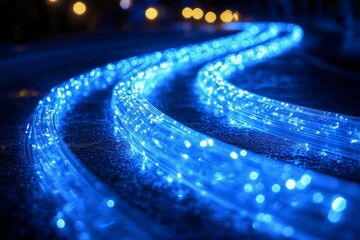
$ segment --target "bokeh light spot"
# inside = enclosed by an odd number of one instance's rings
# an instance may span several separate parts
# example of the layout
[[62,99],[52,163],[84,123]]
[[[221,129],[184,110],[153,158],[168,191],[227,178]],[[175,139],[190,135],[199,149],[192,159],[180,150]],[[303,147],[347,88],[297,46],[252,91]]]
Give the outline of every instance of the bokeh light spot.
[[289,190],[293,190],[296,186],[296,184],[295,180],[291,179],[287,180],[285,184],[286,186]]
[[205,18],[206,22],[211,23],[215,22],[217,17],[216,18],[216,14],[213,12],[208,12],[205,16]]
[[57,227],[61,229],[65,227],[65,221],[62,219],[58,219],[57,222]]
[[343,211],[346,207],[347,203],[346,199],[345,199],[342,197],[337,197],[332,203],[332,208],[335,212],[339,212]]
[[197,20],[201,19],[202,18],[204,14],[203,10],[199,8],[195,8],[193,11],[193,18]]
[[114,207],[115,203],[112,199],[109,199],[107,202],[107,206],[110,208]]
[[150,7],[145,11],[145,15],[148,20],[155,20],[158,16],[158,10],[156,8]]
[[193,10],[191,8],[187,7],[185,7],[182,11],[182,16],[187,19],[191,18],[193,14]]
[[121,0],[119,4],[122,9],[126,10],[130,8],[132,3],[131,0]]
[[77,2],[73,5],[73,10],[75,14],[79,15],[83,15],[86,11],[86,5],[82,2],[79,1]]
[[223,23],[228,23],[232,21],[233,19],[233,15],[231,11],[229,10],[225,10],[227,11],[222,12],[220,16],[221,21],[225,22]]

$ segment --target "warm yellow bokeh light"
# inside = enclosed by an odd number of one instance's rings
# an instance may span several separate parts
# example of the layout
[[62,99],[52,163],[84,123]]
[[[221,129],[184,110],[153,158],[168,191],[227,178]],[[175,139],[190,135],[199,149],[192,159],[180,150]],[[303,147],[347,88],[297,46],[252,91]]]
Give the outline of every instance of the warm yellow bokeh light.
[[119,4],[122,9],[126,10],[130,8],[132,3],[131,0],[120,0],[120,3]]
[[185,7],[182,11],[182,16],[187,19],[191,18],[193,14],[193,10],[191,8],[187,7]]
[[211,23],[215,22],[215,21],[217,17],[215,13],[210,11],[211,12],[208,12],[205,16],[205,18],[206,22]]
[[75,14],[79,15],[83,15],[86,11],[86,5],[82,2],[79,1],[77,2],[73,5],[73,10]]
[[203,10],[199,8],[196,8],[194,9],[192,15],[193,13],[193,18],[197,20],[201,19],[202,18],[204,14]]
[[222,12],[220,16],[220,18],[223,22],[227,23],[232,21],[233,19],[233,15],[231,11],[229,10],[225,10],[227,11]]
[[56,3],[58,1],[56,0],[48,0],[48,2],[52,3]]
[[241,14],[239,12],[235,12],[234,14],[233,12],[233,20],[236,21],[240,21],[241,17]]
[[156,9],[152,7],[148,8],[145,12],[145,15],[148,20],[153,20],[157,18],[158,17],[158,13],[157,9]]

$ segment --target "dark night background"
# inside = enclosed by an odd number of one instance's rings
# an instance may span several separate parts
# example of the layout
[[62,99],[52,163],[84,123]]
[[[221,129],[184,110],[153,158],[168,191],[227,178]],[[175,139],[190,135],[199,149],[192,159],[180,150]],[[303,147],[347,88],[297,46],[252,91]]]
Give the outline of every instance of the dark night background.
[[[301,47],[278,58],[245,71],[243,81],[237,85],[248,90],[268,97],[306,106],[360,117],[360,0],[260,0],[224,1],[216,0],[190,1],[153,0],[149,1],[135,0],[122,2],[113,0],[81,0],[87,10],[81,15],[75,14],[74,5],[79,1],[61,0],[0,0],[0,239],[60,238],[51,221],[55,211],[51,198],[41,190],[32,162],[26,157],[25,144],[25,128],[38,101],[55,85],[91,68],[113,61],[140,54],[207,40],[232,33],[224,29],[220,14],[229,9],[238,16],[238,20],[233,17],[232,21],[277,21],[295,22],[305,29],[305,37]],[[261,237],[250,231],[239,234],[230,226],[225,227],[221,223],[206,217],[212,212],[192,199],[175,207],[170,193],[164,193],[147,183],[143,176],[138,176],[135,168],[124,152],[129,147],[114,138],[108,126],[112,124],[108,116],[111,91],[102,91],[76,105],[71,114],[64,119],[63,137],[85,166],[124,199],[154,220],[177,234],[181,238],[248,238]],[[159,109],[179,121],[199,131],[236,145],[246,147],[257,153],[274,157],[280,160],[287,158],[285,150],[268,143],[269,139],[256,133],[237,132],[222,126],[210,114],[200,110],[190,87],[196,75],[196,68],[178,74],[177,79],[155,96],[153,102]],[[357,163],[343,165],[321,164],[318,159],[306,164],[300,159],[290,159],[303,166],[356,182],[360,181],[359,167]],[[216,22],[209,24],[203,19],[184,19],[182,12],[183,7],[200,8],[205,12],[211,11],[217,14]],[[150,7],[158,9],[158,17],[153,20],[146,19],[144,12]],[[251,141],[254,137],[259,141],[255,146]],[[146,189],[146,194],[142,194],[141,190]],[[113,165],[108,168],[110,160]]]

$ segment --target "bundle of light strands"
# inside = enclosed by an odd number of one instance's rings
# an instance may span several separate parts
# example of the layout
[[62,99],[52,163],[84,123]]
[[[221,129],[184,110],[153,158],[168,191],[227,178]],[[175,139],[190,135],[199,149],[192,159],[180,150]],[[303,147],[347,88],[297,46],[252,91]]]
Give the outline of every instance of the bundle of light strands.
[[247,67],[272,57],[280,52],[282,48],[286,48],[291,44],[287,39],[282,40],[263,44],[255,48],[237,54],[233,54],[225,58],[215,62],[209,63],[200,70],[197,79],[197,85],[201,92],[201,97],[206,96],[205,101],[210,110],[225,116],[229,119],[230,124],[237,126],[241,125],[278,136],[301,144],[305,149],[309,150],[313,148],[318,150],[322,156],[330,153],[351,159],[360,160],[360,118],[334,113],[303,107],[267,98],[236,87],[228,81],[233,75],[242,71]]
[[[45,190],[53,196],[57,204],[57,214],[54,218],[54,225],[61,229],[61,232],[78,238],[101,237],[108,237],[112,236],[142,239],[160,236],[164,237],[168,236],[162,229],[158,228],[156,223],[151,223],[143,216],[116,197],[114,193],[105,187],[88,171],[84,167],[62,139],[60,134],[61,120],[74,104],[95,91],[111,87],[118,81],[129,78],[136,73],[140,73],[142,69],[150,68],[155,70],[158,64],[162,69],[168,66],[168,75],[174,69],[193,66],[215,58],[268,40],[277,36],[279,32],[278,26],[274,24],[249,24],[243,23],[244,31],[234,35],[202,43],[140,56],[127,59],[99,68],[90,71],[54,87],[39,103],[27,131],[28,136],[27,140],[28,154],[35,164],[39,178]],[[140,82],[139,87],[144,88]],[[128,100],[132,100],[130,94]]]
[[[143,171],[148,165],[156,164],[169,182],[178,181],[195,190],[199,195],[212,200],[225,207],[237,211],[242,215],[248,216],[253,219],[253,228],[260,231],[276,237],[282,236],[300,238],[334,238],[351,239],[359,234],[357,215],[357,209],[360,202],[359,186],[356,184],[272,160],[224,143],[192,130],[170,118],[150,104],[146,99],[156,86],[166,79],[175,68],[170,61],[164,61],[153,66],[145,71],[135,73],[130,81],[118,84],[114,90],[112,103],[114,111],[115,124],[134,148],[144,156]],[[272,57],[280,54],[301,40],[302,36],[302,29],[296,25],[278,24],[278,28],[282,34],[275,38],[271,38],[265,45],[255,46],[249,50],[249,58],[243,56],[241,64],[256,62],[259,58]],[[222,62],[214,64],[222,66]],[[234,60],[234,56],[228,58]]]
[[[75,102],[94,91],[105,88],[117,79],[116,74],[125,74],[134,65],[142,65],[145,59],[135,57],[120,62],[116,67],[110,64],[101,69],[96,69],[72,79],[54,88],[38,105],[28,130],[28,154],[34,161],[38,170],[38,174],[45,191],[53,195],[57,205],[57,213],[54,217],[54,225],[60,229],[64,236],[73,236],[79,239],[109,237],[109,232],[117,236],[128,237],[139,239],[149,238],[167,234],[126,203],[117,198],[86,170],[65,144],[58,133],[61,125],[61,118]],[[142,218],[141,222],[136,220]]]

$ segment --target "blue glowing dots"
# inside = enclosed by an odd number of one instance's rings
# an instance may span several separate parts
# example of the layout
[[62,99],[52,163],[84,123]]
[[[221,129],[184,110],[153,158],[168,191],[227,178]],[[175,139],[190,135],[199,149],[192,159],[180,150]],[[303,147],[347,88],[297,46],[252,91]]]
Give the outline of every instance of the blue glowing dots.
[[261,194],[260,194],[256,196],[256,201],[259,205],[260,204],[264,203],[265,199],[265,196]]
[[107,205],[109,208],[113,208],[115,205],[115,204],[114,200],[110,199],[107,201]]
[[339,222],[341,219],[343,215],[342,213],[346,210],[347,205],[347,201],[345,198],[341,197],[337,197],[332,201],[331,208],[331,209],[328,214],[328,218],[330,222],[335,223]]
[[250,173],[250,179],[252,180],[256,180],[258,178],[259,174],[256,172],[254,171]]
[[[331,237],[342,232],[335,228],[329,228],[329,211],[333,211],[327,202],[337,193],[347,198],[347,205],[355,206],[359,200],[359,194],[350,195],[347,191],[358,192],[360,186],[294,166],[287,165],[255,154],[245,149],[240,149],[190,129],[156,109],[147,99],[151,93],[157,91],[157,86],[170,77],[169,73],[185,69],[197,63],[201,63],[221,55],[228,54],[224,57],[208,63],[198,72],[196,85],[207,99],[204,103],[211,106],[213,110],[226,116],[233,120],[235,126],[240,120],[249,126],[267,132],[267,126],[291,127],[289,134],[295,129],[305,127],[302,115],[298,111],[301,107],[289,107],[288,103],[272,106],[272,100],[241,90],[230,84],[227,80],[232,74],[251,65],[279,55],[294,46],[301,40],[303,33],[302,29],[296,25],[283,23],[249,24],[242,25],[246,30],[235,37],[244,39],[235,43],[233,38],[224,38],[208,43],[183,47],[176,55],[168,52],[164,58],[141,70],[149,77],[145,80],[136,73],[130,74],[128,85],[119,83],[114,88],[112,102],[115,126],[122,129],[127,140],[138,152],[143,154],[158,167],[160,171],[168,176],[168,182],[172,182],[180,171],[184,185],[197,192],[200,198],[207,198],[223,207],[252,217],[254,228],[272,236],[302,238],[313,235],[319,238]],[[355,233],[356,227],[351,221],[354,213],[342,211],[342,218]],[[271,221],[257,222],[256,215],[265,212],[273,216]],[[316,225],[325,231],[315,231],[307,227],[308,224]],[[143,82],[142,86],[151,90],[145,92],[140,89],[138,82]],[[170,63],[166,69],[162,68],[162,62]],[[286,121],[285,126],[278,125],[279,121]],[[294,110],[288,113],[284,108]],[[320,201],[320,193],[324,200]],[[333,186],[337,186],[336,193]],[[315,213],[318,219],[313,218]]]
[[[258,130],[280,137],[288,139],[305,146],[305,149],[316,149],[322,157],[330,153],[358,160],[360,160],[360,118],[312,109],[291,104],[267,98],[241,89],[232,84],[230,80],[233,76],[237,76],[248,67],[279,55],[293,46],[301,40],[303,35],[303,31],[300,27],[289,24],[287,30],[290,34],[281,37],[273,38],[271,34],[276,34],[283,30],[281,26],[271,27],[269,32],[263,32],[253,38],[253,43],[257,41],[258,45],[246,50],[235,54],[231,54],[219,60],[206,64],[199,72],[197,78],[197,86],[202,94],[202,99],[205,104],[210,105],[207,109],[216,113],[220,113],[227,116],[232,126],[241,126],[245,125]],[[265,39],[272,39],[266,42]]]
[[312,199],[314,203],[321,203],[323,200],[323,195],[321,193],[317,192],[315,194],[314,192]]
[[65,227],[65,221],[62,219],[58,219],[56,223],[57,227],[61,229]]
[[232,151],[230,154],[230,157],[233,159],[237,159],[238,158],[238,154],[237,153]]
[[[132,87],[132,78],[137,79],[132,94],[150,94],[156,85],[156,81],[148,85],[149,79],[159,76],[159,80],[171,75],[173,71],[192,66],[224,55],[232,51],[237,51],[242,48],[242,43],[251,39],[255,33],[249,30],[254,25],[243,23],[243,32],[231,36],[206,42],[201,44],[185,46],[178,49],[170,49],[160,52],[156,52],[126,59],[97,68],[73,78],[53,88],[39,103],[34,113],[33,119],[27,131],[30,156],[33,160],[38,169],[39,180],[44,182],[46,186],[50,186],[49,192],[53,194],[60,210],[65,207],[72,210],[63,212],[67,220],[66,224],[69,234],[73,231],[79,231],[76,227],[78,222],[82,222],[81,234],[106,238],[108,231],[120,237],[148,238],[146,232],[141,230],[156,223],[147,223],[131,217],[134,209],[117,199],[114,203],[122,208],[111,207],[112,202],[103,203],[106,196],[113,195],[87,171],[80,166],[77,159],[69,149],[60,136],[61,120],[65,113],[84,96],[96,91],[113,86],[119,80],[118,87]],[[185,148],[182,152],[182,160],[191,159],[191,147],[200,144],[206,149],[211,148],[215,145],[213,140],[206,137],[196,142],[184,139]],[[113,222],[111,231],[100,230],[91,224],[95,217],[98,222]],[[170,133],[166,144],[159,141],[154,137],[152,142],[158,148],[166,146],[168,142],[175,142],[176,138]],[[147,129],[139,129],[143,126],[139,123],[134,129],[136,134],[147,133]],[[260,24],[256,28],[260,31],[268,31],[266,24]],[[124,228],[123,222],[136,222],[132,228]],[[163,117],[154,115],[153,121],[161,124]],[[149,141],[141,141],[141,146],[149,145]],[[167,233],[159,231],[159,233],[163,238]],[[115,115],[120,114],[120,109],[115,109]],[[115,129],[122,131],[123,127],[116,126]],[[188,168],[188,173],[191,174],[192,170]],[[142,107],[137,103],[134,107]],[[96,182],[96,188],[93,184],[89,182]],[[191,131],[187,129],[187,134]]]
[[202,140],[201,142],[200,140],[200,146],[204,148],[205,147],[207,146],[207,141],[206,140]]
[[334,199],[332,203],[332,207],[331,205],[333,211],[337,212],[341,212],[341,211],[345,210],[347,202],[343,197],[338,197]]
[[[144,218],[140,221],[131,215],[138,211],[119,199],[104,203],[108,195],[114,195],[93,176],[90,172],[83,168],[77,159],[60,136],[59,130],[62,123],[62,117],[71,107],[85,96],[95,91],[109,87],[119,80],[118,75],[124,76],[135,66],[143,65],[149,57],[154,60],[162,57],[158,52],[146,56],[130,58],[101,68],[97,68],[73,78],[53,88],[39,103],[35,110],[32,121],[27,131],[29,155],[34,162],[40,181],[50,188],[44,189],[51,193],[58,209],[64,209],[62,219],[66,219],[66,232],[70,235],[79,234],[79,236],[92,236],[96,238],[109,238],[109,232],[121,238],[134,238],[145,239],[149,238],[148,232],[143,230],[150,226],[157,227],[156,223],[149,222]],[[55,227],[60,228],[65,226],[65,220],[57,220]],[[93,224],[95,220],[105,226],[101,228],[97,227]],[[158,236],[166,236],[168,232],[160,231]],[[111,225],[105,225],[111,221]],[[82,227],[78,228],[80,222]],[[129,223],[124,226],[124,222]]]
[[246,150],[241,150],[240,153],[241,156],[244,157],[248,154],[247,153]]
[[288,180],[287,180],[285,184],[287,189],[292,190],[296,187],[296,183],[295,180],[291,179],[290,179]]
[[278,193],[281,189],[280,185],[276,184],[275,183],[272,187],[272,191],[275,193]]
[[284,228],[283,231],[283,235],[286,237],[291,237],[293,234],[294,233],[294,229],[291,227],[288,226]]
[[[198,194],[200,200],[205,198],[224,208],[249,216],[255,229],[274,237],[288,237],[301,238],[312,235],[317,238],[352,236],[359,228],[353,220],[357,217],[355,211],[348,211],[359,204],[359,186],[297,167],[284,167],[284,164],[222,142],[188,128],[165,115],[148,102],[147,97],[157,90],[157,86],[177,72],[212,60],[200,70],[197,79],[197,85],[208,98],[207,104],[231,119],[234,125],[245,119],[248,125],[257,129],[274,133],[280,127],[289,137],[296,136],[298,142],[304,136],[308,137],[310,146],[323,147],[324,134],[329,134],[330,144],[325,153],[334,147],[334,152],[348,156],[350,152],[358,153],[358,120],[345,116],[320,113],[286,103],[281,103],[241,90],[230,84],[227,80],[235,71],[241,71],[250,65],[277,56],[294,46],[302,39],[303,31],[299,26],[283,23],[238,23],[242,31],[234,35],[205,42],[129,58],[89,71],[53,88],[38,104],[28,131],[29,154],[37,167],[40,180],[48,187],[59,209],[64,209],[63,215],[56,220],[56,228],[66,227],[69,233],[98,238],[108,238],[112,236],[135,239],[170,238],[167,231],[160,230],[155,233],[149,233],[149,229],[157,228],[157,224],[138,217],[142,215],[120,199],[115,198],[113,193],[105,187],[90,173],[82,167],[61,137],[60,131],[62,118],[67,111],[84,96],[101,89],[114,87],[111,105],[113,110],[115,129],[140,153],[157,168],[169,185],[177,181]],[[272,217],[265,220],[260,225],[257,217],[261,212]],[[307,227],[303,222],[323,230],[315,232]],[[351,147],[343,143],[344,139],[351,142]],[[147,171],[145,160],[141,170]],[[343,226],[350,230],[343,234]],[[183,194],[179,193],[177,197],[182,198]],[[94,219],[99,224],[94,226]],[[328,223],[334,226],[330,229]],[[341,123],[337,126],[334,121]]]

